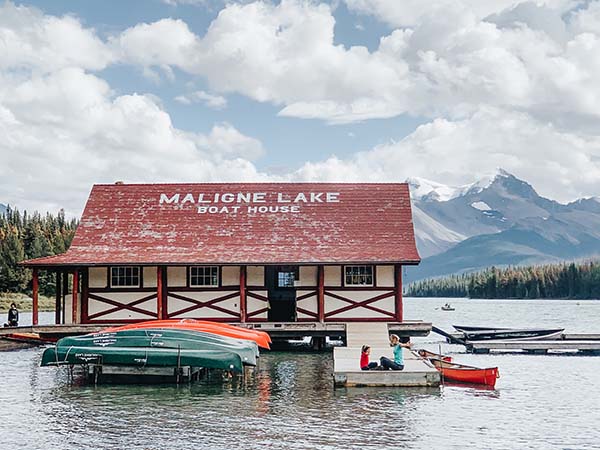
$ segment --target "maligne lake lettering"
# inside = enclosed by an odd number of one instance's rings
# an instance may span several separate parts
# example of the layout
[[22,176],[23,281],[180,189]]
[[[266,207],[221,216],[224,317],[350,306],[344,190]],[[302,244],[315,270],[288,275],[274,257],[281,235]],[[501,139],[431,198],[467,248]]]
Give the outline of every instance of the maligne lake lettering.
[[329,203],[340,203],[339,192],[306,192],[292,193],[241,192],[213,193],[209,194],[203,193],[179,193],[169,194],[161,193],[159,203],[163,205],[172,205],[178,207],[175,209],[181,209],[185,206],[196,206],[198,214],[237,214],[243,212],[250,214],[277,213],[296,213],[300,212],[301,205]]

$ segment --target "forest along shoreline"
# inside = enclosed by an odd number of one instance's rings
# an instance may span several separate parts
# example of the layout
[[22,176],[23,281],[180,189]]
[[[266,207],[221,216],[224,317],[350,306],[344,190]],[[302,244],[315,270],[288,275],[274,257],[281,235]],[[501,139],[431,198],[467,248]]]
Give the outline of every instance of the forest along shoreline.
[[600,261],[576,262],[528,266],[511,266],[504,268],[492,267],[481,271],[464,274],[458,274],[415,281],[408,285],[404,293],[406,297],[444,297],[490,299],[600,299]]

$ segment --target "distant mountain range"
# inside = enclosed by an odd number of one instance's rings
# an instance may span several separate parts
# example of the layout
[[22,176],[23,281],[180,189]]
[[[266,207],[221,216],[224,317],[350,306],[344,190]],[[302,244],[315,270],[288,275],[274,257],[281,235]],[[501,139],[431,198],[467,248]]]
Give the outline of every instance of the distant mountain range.
[[515,265],[558,261],[589,257],[600,254],[600,198],[581,199],[568,204],[563,204],[540,196],[530,184],[499,168],[496,174],[469,185],[458,187],[451,187],[420,178],[409,178],[413,203],[414,224],[418,247],[423,260],[420,266],[407,269],[407,281],[456,273],[468,272],[491,266]]

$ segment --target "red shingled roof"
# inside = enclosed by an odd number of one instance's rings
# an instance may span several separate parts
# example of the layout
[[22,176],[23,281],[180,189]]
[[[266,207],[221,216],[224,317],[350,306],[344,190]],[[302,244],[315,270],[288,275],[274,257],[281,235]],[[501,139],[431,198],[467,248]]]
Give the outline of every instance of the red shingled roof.
[[[361,263],[388,262],[418,264],[420,260],[415,243],[408,185],[403,184],[275,183],[224,183],[220,184],[129,184],[95,185],[92,190],[71,247],[65,254],[25,261],[25,265],[43,267],[130,264],[184,264]],[[215,195],[229,194],[216,203],[199,203],[213,199]],[[201,212],[198,207],[218,207],[217,213]],[[285,208],[296,208],[298,212],[284,212]]]

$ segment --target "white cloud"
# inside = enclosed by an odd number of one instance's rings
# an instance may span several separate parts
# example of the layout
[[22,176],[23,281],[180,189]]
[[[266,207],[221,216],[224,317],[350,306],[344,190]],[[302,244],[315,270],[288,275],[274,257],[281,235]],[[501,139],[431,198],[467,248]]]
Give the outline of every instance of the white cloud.
[[39,10],[22,6],[17,6],[9,2],[5,2],[0,7],[0,69],[33,69],[43,71],[50,71],[72,66],[95,70],[103,69],[115,59],[110,50],[97,36],[93,29],[85,29],[76,18],[69,16],[59,17],[43,15]]
[[351,158],[344,160],[334,157],[321,162],[306,164],[291,177],[297,180],[370,181],[374,182],[399,181],[409,177],[420,176],[453,185],[461,185],[475,181],[483,175],[501,167],[533,184],[541,194],[563,201],[597,193],[600,179],[600,137],[580,135],[559,130],[549,124],[538,121],[525,113],[513,112],[492,108],[484,108],[467,119],[457,120],[437,119],[421,126],[403,140],[378,146],[372,150],[358,153]]
[[533,5],[542,5],[562,10],[583,2],[576,0],[454,0],[437,0],[433,1],[411,0],[343,0],[350,10],[362,14],[371,15],[383,22],[395,27],[412,27],[432,16],[443,14],[449,10],[473,13],[479,21],[492,14],[498,13],[525,3]]
[[375,52],[360,46],[348,48],[334,43],[335,20],[330,6],[300,0],[283,0],[276,5],[270,3],[230,4],[222,9],[203,37],[197,36],[181,21],[166,19],[150,24],[141,24],[127,30],[115,41],[124,60],[146,66],[172,65],[192,74],[205,77],[214,92],[236,92],[258,101],[281,105],[280,116],[323,119],[334,124],[392,117],[405,113],[431,117],[468,117],[484,105],[516,108],[558,122],[574,114],[591,118],[600,117],[600,84],[594,82],[600,78],[600,70],[593,55],[600,53],[600,29],[593,29],[599,14],[596,0],[570,13],[568,8],[578,2],[563,0],[550,0],[527,3],[515,0],[479,1],[404,2],[376,0],[356,0],[350,5],[360,11],[368,9],[392,20],[392,14],[385,14],[390,8],[403,11],[402,17],[409,17],[410,28],[396,29],[383,38]]
[[189,105],[193,103],[202,103],[211,108],[219,110],[224,109],[227,105],[227,99],[222,96],[211,94],[207,92],[201,90],[197,91],[175,97],[175,100],[183,104]]
[[[347,48],[334,44],[334,19],[329,6],[310,2],[284,0],[279,4],[257,2],[245,5],[230,4],[222,10],[202,38],[191,31],[184,21],[168,19],[132,27],[105,42],[74,18],[46,16],[34,9],[6,4],[0,8],[0,49],[7,57],[0,60],[0,149],[4,181],[0,186],[0,200],[23,207],[55,210],[64,205],[77,215],[92,182],[129,181],[227,181],[280,179],[318,181],[400,181],[409,176],[420,176],[451,184],[473,182],[481,174],[501,166],[532,183],[541,193],[564,201],[583,195],[597,195],[600,172],[600,141],[597,124],[600,113],[600,28],[600,1],[558,16],[547,6],[524,5],[507,12],[495,9],[486,21],[473,3],[471,11],[445,11],[443,15],[419,15],[410,28],[393,30],[373,52],[364,47]],[[259,140],[246,136],[229,123],[215,124],[209,133],[190,133],[176,128],[156,97],[145,94],[117,95],[101,77],[92,73],[116,62],[128,62],[160,80],[162,74],[176,79],[176,68],[206,79],[211,89],[181,96],[180,101],[201,101],[211,107],[225,106],[227,100],[218,93],[237,92],[256,100],[281,106],[281,116],[316,118],[338,123],[409,113],[429,116],[432,120],[403,139],[342,159],[335,157],[305,164],[299,171],[270,176],[258,171],[252,162],[265,153]],[[557,20],[536,21],[538,15]]]

